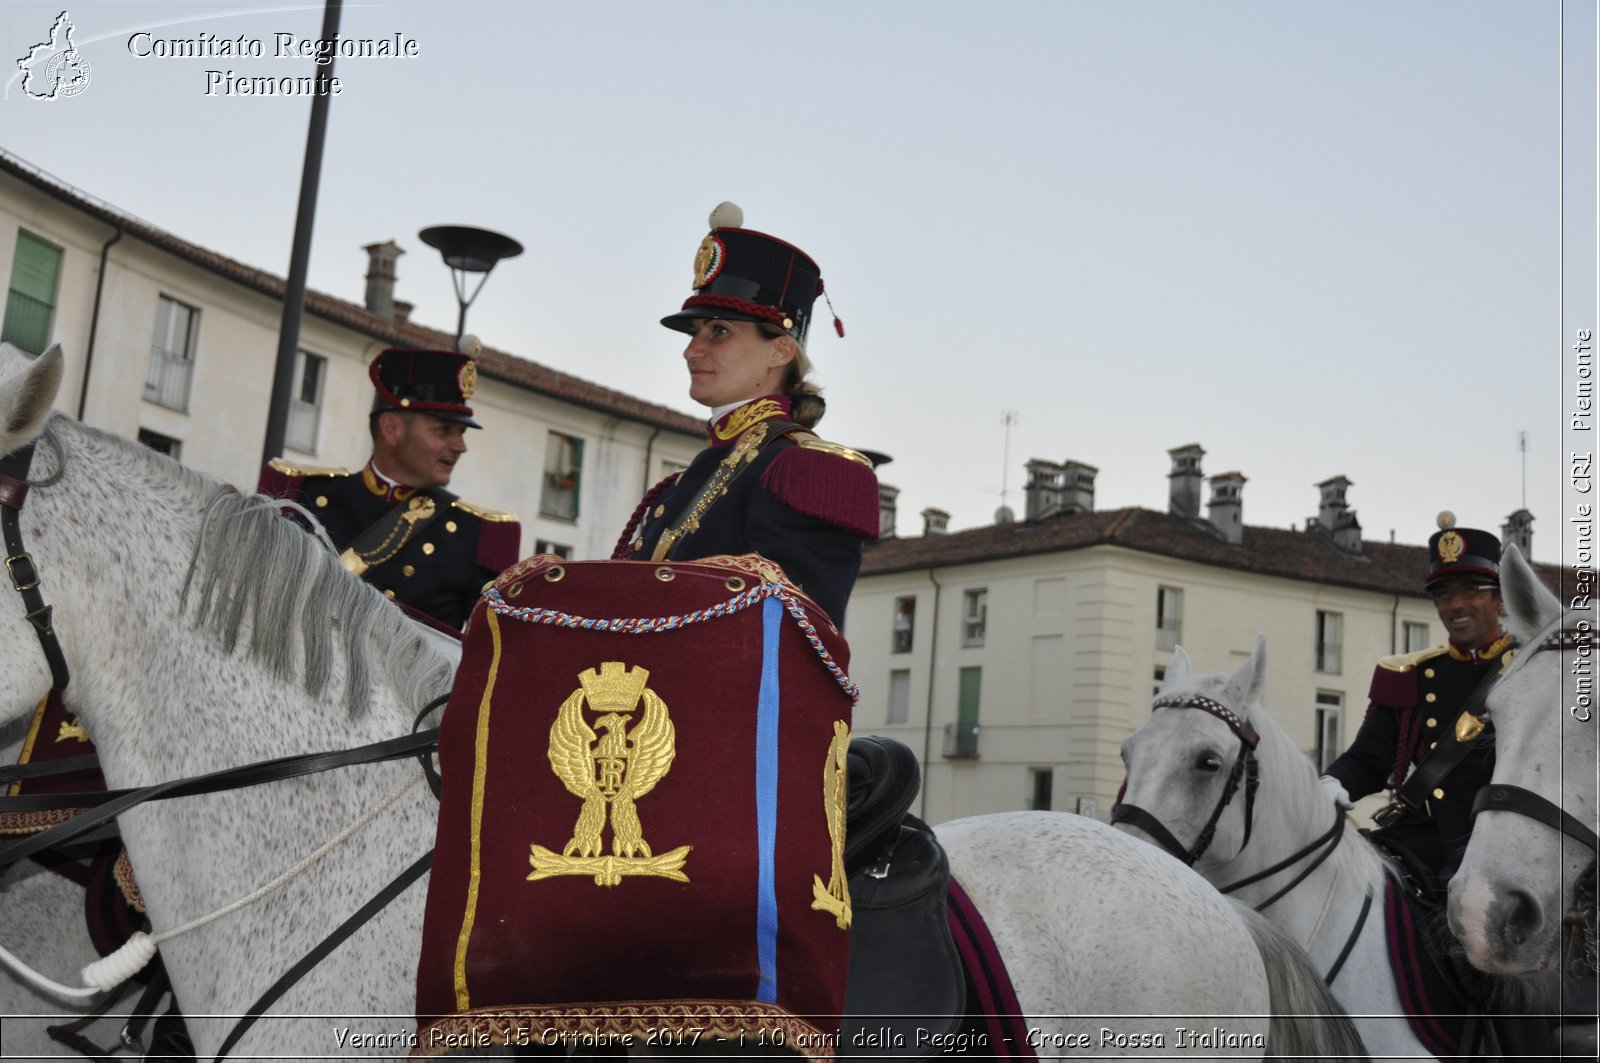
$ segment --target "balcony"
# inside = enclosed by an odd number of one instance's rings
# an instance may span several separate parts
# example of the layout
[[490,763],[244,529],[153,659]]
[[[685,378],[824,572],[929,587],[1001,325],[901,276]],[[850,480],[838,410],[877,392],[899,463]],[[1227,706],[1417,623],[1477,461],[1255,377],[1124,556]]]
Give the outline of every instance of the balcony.
[[150,360],[143,395],[145,400],[182,412],[186,412],[193,361],[189,354],[169,351],[157,345],[151,345]]
[[979,755],[979,725],[975,723],[970,724],[948,723],[944,725],[942,756],[948,759],[976,759]]

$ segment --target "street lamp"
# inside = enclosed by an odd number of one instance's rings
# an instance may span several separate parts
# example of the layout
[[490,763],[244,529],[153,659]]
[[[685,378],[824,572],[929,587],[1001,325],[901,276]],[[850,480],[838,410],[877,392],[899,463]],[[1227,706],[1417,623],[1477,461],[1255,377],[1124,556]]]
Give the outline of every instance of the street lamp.
[[[439,250],[446,265],[451,269],[459,310],[456,338],[458,346],[464,331],[466,311],[476,297],[497,262],[519,255],[525,250],[519,242],[503,234],[466,226],[434,226],[420,231],[418,235],[423,242]],[[482,274],[469,297],[466,292],[467,274]]]

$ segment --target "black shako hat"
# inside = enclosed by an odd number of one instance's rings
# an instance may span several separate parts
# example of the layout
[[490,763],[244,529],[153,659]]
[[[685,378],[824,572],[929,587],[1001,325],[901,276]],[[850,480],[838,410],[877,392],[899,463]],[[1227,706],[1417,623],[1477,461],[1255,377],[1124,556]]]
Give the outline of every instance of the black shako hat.
[[[711,232],[703,239],[695,255],[693,287],[696,292],[685,301],[680,311],[660,320],[667,328],[692,333],[695,319],[715,318],[752,321],[776,325],[804,345],[815,299],[825,291],[819,267],[809,255],[783,240],[743,227],[743,211],[736,205],[725,201],[713,210],[710,217]],[[835,329],[843,337],[843,325],[835,315]]]
[[477,361],[468,354],[444,350],[423,350],[393,348],[382,351],[369,365],[369,374],[376,391],[372,415],[388,411],[421,412],[476,428],[482,427],[473,417],[473,410],[467,403],[475,388],[477,377]]
[[1438,515],[1439,530],[1430,537],[1428,546],[1431,567],[1424,589],[1448,579],[1479,579],[1499,586],[1499,564],[1501,556],[1501,543],[1494,534],[1482,530],[1457,527],[1455,515],[1447,510]]

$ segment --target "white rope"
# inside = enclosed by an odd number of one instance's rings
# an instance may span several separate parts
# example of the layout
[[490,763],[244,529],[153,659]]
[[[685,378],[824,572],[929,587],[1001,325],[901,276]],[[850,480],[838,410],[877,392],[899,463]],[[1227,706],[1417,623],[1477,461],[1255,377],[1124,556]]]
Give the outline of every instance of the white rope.
[[372,809],[292,867],[250,894],[206,915],[174,928],[153,935],[139,931],[111,955],[87,965],[80,974],[85,987],[65,986],[37,973],[7,950],[0,946],[0,962],[36,990],[71,1000],[86,1000],[117,987],[143,969],[155,955],[160,943],[197,929],[249,905],[287,884],[370,823],[425,777],[420,770]]
[[[1331,907],[1336,892],[1340,869],[1336,861],[1332,866],[1332,876],[1323,907],[1302,948],[1309,955],[1312,944],[1318,936]],[[1342,835],[1340,845],[1344,840]]]

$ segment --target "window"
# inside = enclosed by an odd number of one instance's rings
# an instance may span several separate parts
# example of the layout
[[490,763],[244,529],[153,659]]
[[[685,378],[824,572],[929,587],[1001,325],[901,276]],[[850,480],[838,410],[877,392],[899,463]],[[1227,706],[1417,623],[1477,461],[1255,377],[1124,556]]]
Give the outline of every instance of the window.
[[541,515],[564,520],[576,520],[579,514],[583,448],[583,440],[550,431],[547,444],[543,487],[541,497]]
[[1317,615],[1316,646],[1316,671],[1327,674],[1340,674],[1342,655],[1342,613],[1318,610]]
[[967,590],[964,595],[963,647],[979,647],[984,646],[986,627],[987,589]]
[[1157,696],[1160,694],[1165,678],[1166,666],[1162,665],[1156,665],[1153,674],[1154,684],[1152,697]]
[[181,450],[181,444],[179,440],[141,428],[138,432],[138,441],[156,452],[164,454],[176,460],[180,458]]
[[905,669],[892,670],[890,675],[889,698],[887,724],[902,724],[908,722],[910,671]]
[[285,446],[310,454],[316,453],[320,416],[320,407],[327,365],[326,358],[302,350],[298,352],[285,432]]
[[1403,652],[1410,653],[1425,649],[1429,647],[1428,626],[1425,622],[1406,621],[1403,626],[1404,638]]
[[1030,780],[1030,792],[1028,810],[1050,810],[1052,806],[1053,768],[1030,768],[1029,772]]
[[144,399],[186,413],[192,371],[198,311],[164,295],[159,297],[154,335],[144,391]]
[[895,598],[891,653],[907,653],[912,650],[913,642],[916,598],[912,596]]
[[1343,695],[1339,692],[1319,690],[1316,694],[1316,727],[1315,746],[1313,759],[1319,772],[1324,771],[1341,754],[1341,724]]
[[1181,629],[1183,593],[1181,589],[1162,586],[1158,588],[1156,646],[1158,650],[1174,650],[1181,640]]
[[687,466],[685,463],[672,459],[662,459],[659,464],[658,481],[676,473],[686,470]]
[[959,672],[959,696],[956,722],[946,727],[945,735],[944,756],[951,758],[974,758],[978,756],[979,714],[982,667],[962,667]]
[[19,231],[18,235],[1,339],[33,354],[42,353],[48,345],[51,334],[62,252],[56,247],[24,231]]
[[570,559],[572,554],[572,546],[548,540],[540,539],[536,541],[535,554],[552,554],[565,559]]

